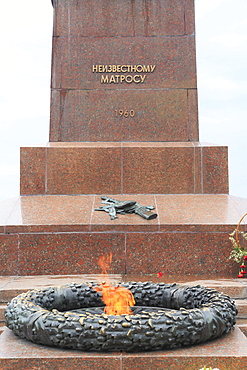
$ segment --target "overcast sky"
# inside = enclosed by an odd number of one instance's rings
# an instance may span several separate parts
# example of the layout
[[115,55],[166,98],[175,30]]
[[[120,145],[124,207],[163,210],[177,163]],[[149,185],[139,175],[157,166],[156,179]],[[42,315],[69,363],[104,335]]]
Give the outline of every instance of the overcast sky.
[[[45,145],[48,141],[49,127],[50,79],[52,24],[53,11],[50,0],[8,0],[1,3],[0,25],[1,43],[0,74],[1,87],[0,94],[0,200],[19,196],[19,148],[25,146]],[[195,0],[196,4],[197,69],[198,77],[200,141],[229,146],[229,156],[230,194],[247,198],[247,58],[247,0]]]

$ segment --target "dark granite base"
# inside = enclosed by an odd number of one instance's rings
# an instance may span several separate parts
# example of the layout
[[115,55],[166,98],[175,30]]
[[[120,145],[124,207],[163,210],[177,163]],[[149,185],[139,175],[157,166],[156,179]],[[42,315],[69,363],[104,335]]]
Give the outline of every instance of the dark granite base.
[[246,368],[247,354],[247,339],[237,326],[232,332],[219,339],[197,346],[187,348],[172,350],[131,354],[121,353],[88,353],[72,350],[64,350],[46,347],[37,345],[14,336],[9,329],[5,329],[3,333],[0,337],[0,370],[43,370],[47,369],[52,370],[94,370],[98,369],[105,370],[162,370],[166,369],[173,370],[199,370],[205,365],[215,367],[221,370],[237,370]]

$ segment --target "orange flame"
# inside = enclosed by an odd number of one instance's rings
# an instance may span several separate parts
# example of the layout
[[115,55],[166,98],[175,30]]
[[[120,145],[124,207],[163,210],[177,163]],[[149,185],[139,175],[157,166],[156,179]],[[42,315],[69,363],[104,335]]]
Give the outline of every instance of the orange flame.
[[[102,299],[106,306],[104,310],[107,315],[118,315],[127,314],[131,315],[132,313],[130,306],[134,306],[135,302],[134,297],[131,291],[124,287],[118,286],[113,286],[109,283],[103,282],[105,283],[101,283],[100,287],[94,287],[95,291],[102,293]],[[104,256],[101,256],[97,264],[101,267],[103,273],[107,275],[112,261],[112,252],[108,257]]]
[[102,299],[103,301],[106,305],[104,310],[106,314],[111,315],[115,315],[130,314],[131,316],[132,312],[129,306],[134,306],[135,302],[133,295],[130,290],[124,287],[118,286],[115,287],[111,285],[106,283],[101,283],[101,287],[97,287],[93,288],[98,292],[102,292]]

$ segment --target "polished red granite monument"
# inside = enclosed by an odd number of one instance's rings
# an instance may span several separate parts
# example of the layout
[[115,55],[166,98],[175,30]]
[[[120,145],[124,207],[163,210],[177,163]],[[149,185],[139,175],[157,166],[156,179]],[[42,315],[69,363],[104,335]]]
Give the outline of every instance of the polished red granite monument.
[[[178,275],[196,279],[231,278],[237,275],[237,266],[228,259],[231,248],[228,236],[247,209],[247,200],[230,196],[228,192],[228,158],[227,147],[199,142],[197,96],[194,9],[194,0],[53,0],[54,10],[51,93],[51,113],[49,143],[45,146],[21,148],[20,197],[0,203],[0,249],[1,275],[14,282],[18,276],[60,275],[62,282],[69,275],[101,273],[96,261],[102,253],[114,253],[110,272],[124,276],[134,274],[142,279],[156,279],[158,271],[176,281]],[[39,346],[15,337],[7,328],[0,337],[0,370],[58,369],[117,369],[122,370],[145,369],[198,370],[205,365],[225,370],[236,370],[246,365],[247,351],[246,337],[237,327],[233,332],[218,340],[190,348],[137,354],[114,353],[102,354],[67,351]],[[108,213],[93,211],[101,205],[101,195],[107,195],[120,200],[134,200],[143,205],[154,205],[159,218],[148,221],[135,214],[121,215],[115,220],[110,220]]]

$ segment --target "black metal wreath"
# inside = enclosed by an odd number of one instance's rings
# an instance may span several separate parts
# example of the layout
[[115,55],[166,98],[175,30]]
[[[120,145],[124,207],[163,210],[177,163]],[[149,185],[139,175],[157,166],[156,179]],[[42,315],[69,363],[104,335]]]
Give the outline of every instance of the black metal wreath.
[[163,283],[155,284],[148,282],[130,282],[118,284],[131,290],[135,299],[137,308],[133,308],[133,315],[106,315],[103,311],[104,305],[99,294],[94,289],[95,283],[87,283],[79,284],[73,283],[63,286],[30,291],[19,295],[8,304],[5,313],[7,325],[18,336],[40,344],[89,351],[139,351],[158,350],[196,344],[219,337],[223,334],[229,332],[236,322],[237,309],[233,301],[228,296],[211,289],[199,286],[192,287]]

